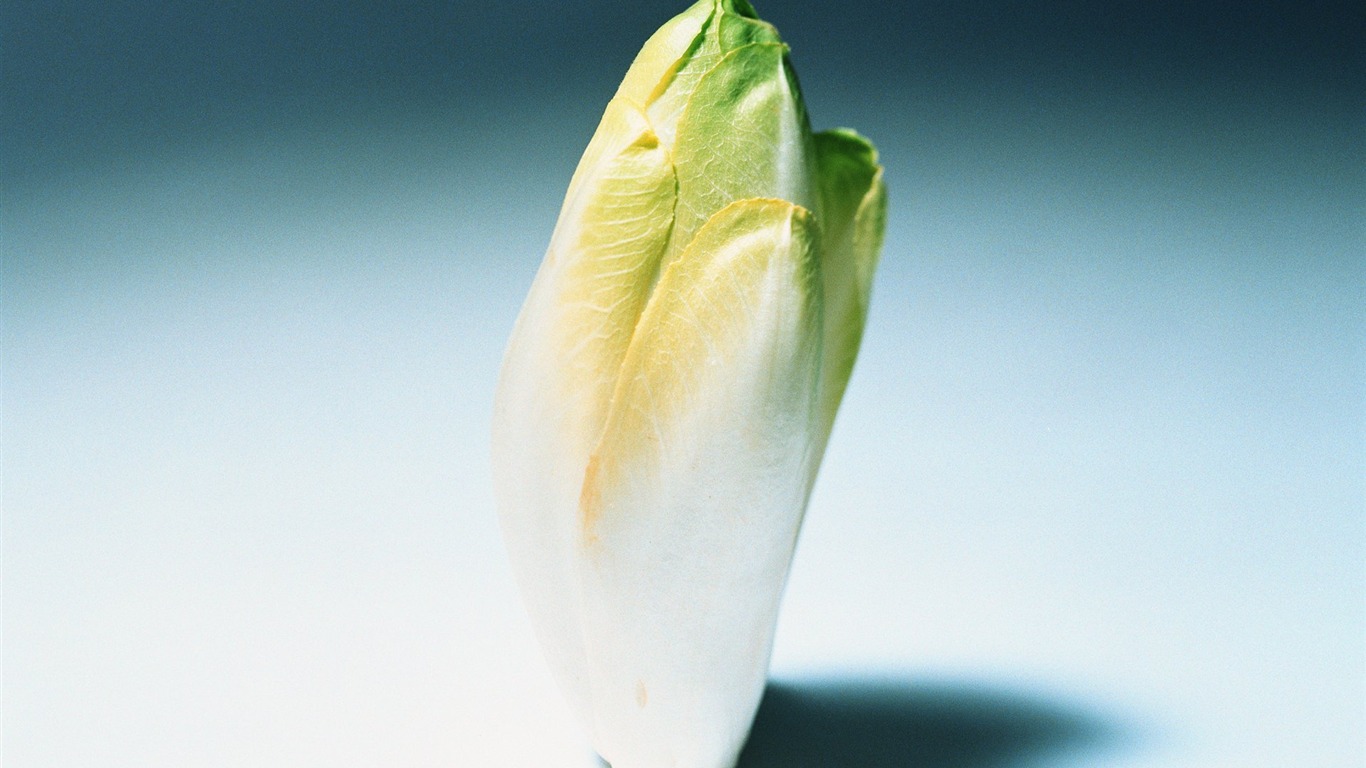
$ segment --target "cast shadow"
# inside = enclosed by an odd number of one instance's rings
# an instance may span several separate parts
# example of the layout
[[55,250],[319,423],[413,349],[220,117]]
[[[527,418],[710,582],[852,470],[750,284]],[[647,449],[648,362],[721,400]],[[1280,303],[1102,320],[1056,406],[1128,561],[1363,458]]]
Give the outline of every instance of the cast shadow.
[[1081,753],[1113,747],[1121,735],[1117,727],[1076,709],[1021,693],[972,685],[867,678],[769,684],[737,768],[1008,768],[1026,763],[1035,766]]

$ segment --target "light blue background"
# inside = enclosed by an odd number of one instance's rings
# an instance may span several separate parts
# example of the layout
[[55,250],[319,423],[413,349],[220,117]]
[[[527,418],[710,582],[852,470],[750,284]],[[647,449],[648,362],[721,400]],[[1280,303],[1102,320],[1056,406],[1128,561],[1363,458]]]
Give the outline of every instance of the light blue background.
[[[419,41],[382,36],[425,30],[420,13],[368,34],[341,23],[356,7],[300,22],[309,69],[241,64],[241,78],[194,51],[248,58],[269,22],[222,31],[190,21],[144,30],[132,5],[119,18],[165,45],[128,65],[136,33],[94,25],[63,57],[60,13],[7,13],[7,38],[33,33],[58,51],[5,75],[11,135],[0,217],[3,254],[4,758],[12,766],[590,765],[588,751],[547,677],[509,578],[488,487],[489,408],[502,346],[547,240],[577,155],[635,46],[670,10],[589,5],[525,27],[461,5]],[[1010,38],[1006,21],[978,29],[984,9],[910,8],[840,62],[819,33],[841,43],[876,7],[823,22],[831,7],[771,4],[761,9],[788,32],[816,126],[854,125],[880,145],[891,192],[889,231],[865,342],[808,516],[779,629],[773,672],[785,681],[869,679],[990,691],[1078,714],[1118,735],[1099,748],[1031,757],[1042,766],[1362,766],[1366,663],[1362,118],[1360,92],[1331,77],[1332,50],[1281,62],[1258,38],[1216,37],[1211,57],[1160,23],[1172,8],[1123,12],[1150,36],[1114,53],[1100,23],[1068,3],[1072,28],[1102,39],[1052,60],[1042,44],[938,69],[915,50]],[[320,52],[365,40],[373,61],[400,61],[370,82]],[[103,93],[94,41],[105,41],[129,80]],[[151,64],[203,64],[160,86]],[[567,68],[591,45],[610,44],[593,64]],[[1237,25],[1284,44],[1258,17]],[[84,86],[87,115],[69,114]],[[853,76],[886,59],[881,77]]]

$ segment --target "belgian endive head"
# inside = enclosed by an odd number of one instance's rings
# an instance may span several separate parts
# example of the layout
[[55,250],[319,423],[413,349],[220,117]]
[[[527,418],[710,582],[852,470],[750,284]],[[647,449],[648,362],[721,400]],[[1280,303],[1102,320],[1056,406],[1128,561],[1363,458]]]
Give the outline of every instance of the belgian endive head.
[[779,599],[812,483],[858,349],[883,230],[885,193],[874,147],[851,130],[812,133],[785,44],[744,0],[700,0],[648,39],[611,101],[570,182],[558,223],[508,344],[495,404],[493,458],[500,515],[514,571],[551,668],[598,751],[616,768],[724,768],[734,763],[763,689]]

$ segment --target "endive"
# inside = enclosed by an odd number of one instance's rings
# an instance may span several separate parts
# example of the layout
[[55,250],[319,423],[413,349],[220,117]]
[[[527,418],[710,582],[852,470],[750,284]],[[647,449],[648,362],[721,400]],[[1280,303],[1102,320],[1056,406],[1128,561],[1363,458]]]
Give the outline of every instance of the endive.
[[874,147],[850,130],[812,134],[784,43],[744,0],[701,0],[653,34],[632,64],[574,173],[548,252],[524,303],[505,356],[494,412],[494,469],[501,520],[514,570],[550,666],[599,753],[616,768],[724,768],[735,763],[763,691],[779,602],[806,503],[860,340],[885,217],[885,193]]

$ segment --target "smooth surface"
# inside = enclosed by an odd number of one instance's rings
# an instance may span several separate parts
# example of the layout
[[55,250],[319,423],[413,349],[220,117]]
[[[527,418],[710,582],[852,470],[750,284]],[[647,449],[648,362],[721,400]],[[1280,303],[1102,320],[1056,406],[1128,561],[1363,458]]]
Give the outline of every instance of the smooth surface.
[[[2,148],[4,759],[8,766],[593,765],[541,661],[511,584],[489,493],[488,427],[496,365],[581,149],[638,43],[674,9],[642,3],[640,15],[589,3],[556,19],[460,6],[386,14],[342,6],[324,18],[259,7],[229,20],[193,6],[5,9],[5,121],[29,115]],[[879,144],[890,190],[889,229],[864,341],[803,532],[776,641],[775,677],[744,766],[783,765],[793,740],[853,765],[1361,766],[1366,632],[1363,539],[1363,133],[1339,6],[1124,6],[1104,18],[1081,4],[1034,5],[1007,19],[969,7],[871,5],[828,19],[829,6],[759,7],[791,43],[816,128],[852,124]]]

